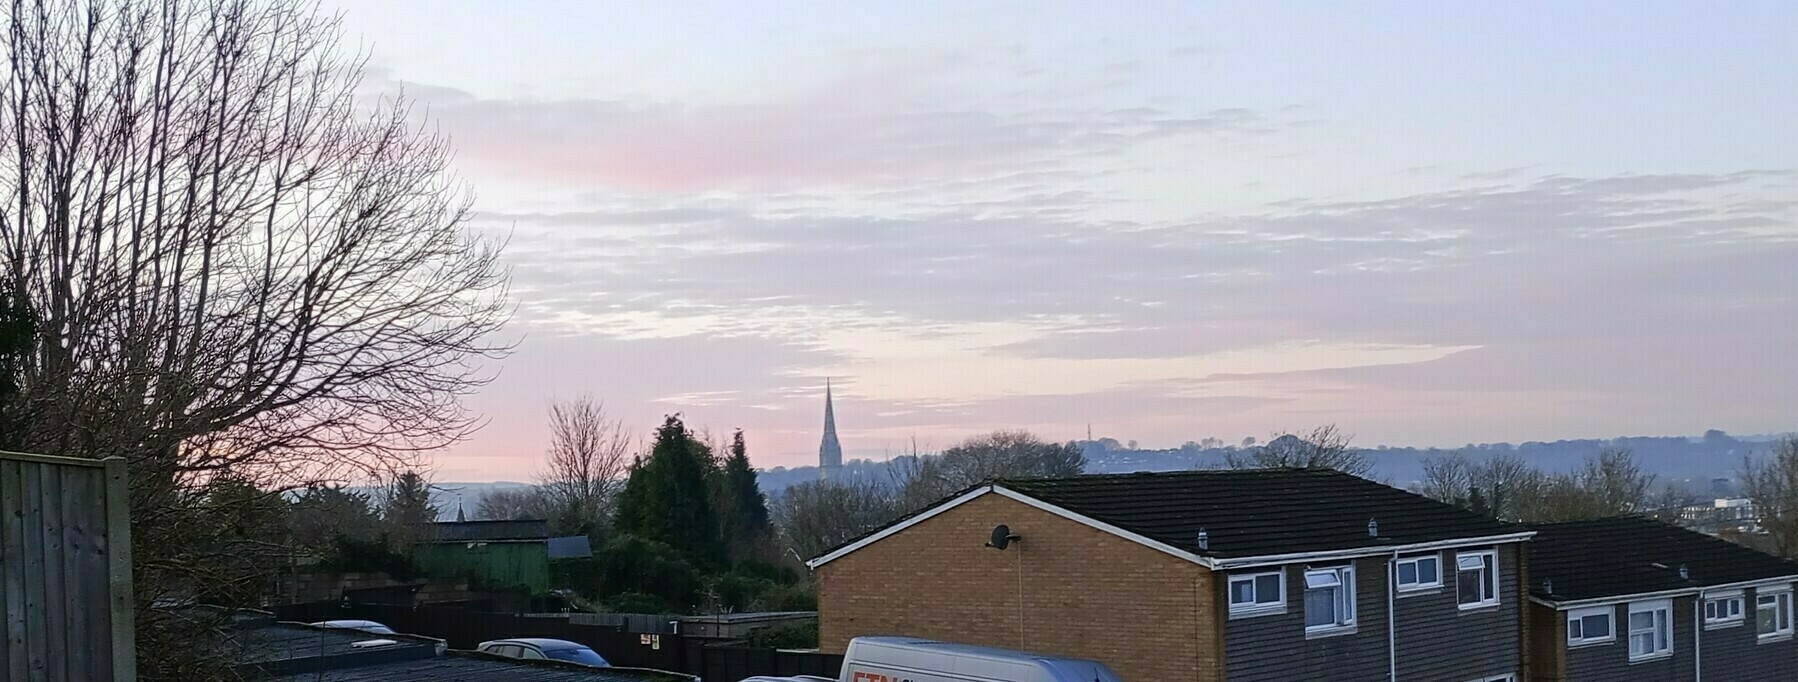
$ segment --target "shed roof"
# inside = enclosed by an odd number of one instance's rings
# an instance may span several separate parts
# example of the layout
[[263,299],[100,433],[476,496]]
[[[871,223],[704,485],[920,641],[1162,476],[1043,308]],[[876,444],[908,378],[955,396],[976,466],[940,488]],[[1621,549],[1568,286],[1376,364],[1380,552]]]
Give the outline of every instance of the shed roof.
[[549,536],[547,520],[490,520],[486,521],[433,522],[434,542],[509,541],[529,540],[547,542]]
[[[1566,602],[1705,588],[1774,579],[1798,580],[1798,562],[1781,559],[1732,542],[1646,518],[1624,517],[1531,526],[1538,531],[1530,547],[1530,586],[1533,597],[1550,602]],[[1686,566],[1688,578],[1681,579],[1678,568]]]

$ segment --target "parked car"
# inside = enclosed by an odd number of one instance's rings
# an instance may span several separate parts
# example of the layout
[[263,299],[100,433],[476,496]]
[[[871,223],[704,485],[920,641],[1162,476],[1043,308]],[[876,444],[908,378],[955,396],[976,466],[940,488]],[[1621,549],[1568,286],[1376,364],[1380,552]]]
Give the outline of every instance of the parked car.
[[1059,657],[1019,651],[901,637],[856,637],[848,645],[840,675],[841,682],[870,679],[909,680],[913,682],[1122,682],[1115,672],[1097,661]]
[[311,623],[311,626],[317,627],[354,630],[376,634],[396,634],[394,630],[379,622],[367,620],[328,620]]
[[597,667],[610,667],[610,663],[590,648],[576,643],[563,640],[539,638],[519,638],[487,641],[478,645],[477,651],[508,657],[526,659],[546,659],[577,663]]

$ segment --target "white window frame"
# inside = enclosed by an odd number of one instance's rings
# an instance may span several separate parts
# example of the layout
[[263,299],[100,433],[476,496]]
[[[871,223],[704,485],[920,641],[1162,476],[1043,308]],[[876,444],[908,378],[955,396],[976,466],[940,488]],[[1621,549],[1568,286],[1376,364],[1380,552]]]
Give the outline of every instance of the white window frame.
[[[1229,607],[1229,616],[1240,617],[1284,613],[1286,608],[1286,592],[1285,569],[1273,571],[1264,571],[1252,573],[1230,574],[1227,581],[1226,597]],[[1259,601],[1260,596],[1257,579],[1271,575],[1277,577],[1279,582],[1277,600],[1270,602]],[[1235,602],[1235,585],[1246,581],[1255,592],[1256,602],[1241,605]]]
[[1506,674],[1481,678],[1469,681],[1472,682],[1517,682],[1517,676],[1514,674]]
[[[1321,625],[1306,625],[1307,636],[1322,635],[1354,630],[1357,622],[1357,611],[1355,581],[1355,571],[1352,565],[1318,568],[1307,568],[1304,572],[1305,587],[1308,593],[1314,575],[1334,581],[1335,596],[1333,607],[1335,614],[1335,622]],[[1305,619],[1309,620],[1308,612]]]
[[[1617,636],[1616,609],[1614,605],[1603,606],[1566,610],[1567,644],[1568,648],[1616,642]],[[1585,634],[1584,619],[1600,615],[1604,616],[1608,625],[1608,633],[1601,637],[1592,637]],[[1577,623],[1580,634],[1576,637],[1574,632]]]
[[1704,595],[1702,603],[1704,628],[1708,630],[1742,626],[1746,621],[1747,614],[1744,591],[1739,590]]
[[[1637,662],[1670,658],[1673,654],[1674,646],[1671,600],[1653,600],[1629,603],[1625,623],[1627,641],[1629,645],[1628,658],[1629,662]],[[1635,642],[1637,634],[1649,634],[1652,649],[1645,653],[1638,653]],[[1635,616],[1642,613],[1652,614],[1650,629],[1643,630],[1635,626]]]
[[[1755,616],[1757,640],[1761,642],[1786,641],[1793,638],[1795,622],[1793,610],[1793,589],[1789,586],[1756,589],[1756,605]],[[1774,600],[1773,606],[1776,610],[1776,620],[1780,615],[1784,616],[1785,628],[1777,628],[1773,633],[1763,633],[1759,632],[1760,613],[1763,608],[1761,601],[1770,598]],[[1777,612],[1783,604],[1783,615]]]
[[[1394,568],[1393,575],[1397,592],[1417,592],[1437,590],[1441,589],[1444,583],[1443,579],[1444,569],[1441,553],[1426,554],[1403,556],[1398,559]],[[1434,560],[1435,568],[1435,576],[1433,581],[1425,582],[1420,580],[1412,583],[1403,583],[1399,577],[1399,567],[1408,564],[1412,565],[1415,572],[1417,563],[1423,560]]]
[[[1481,550],[1483,551],[1460,552],[1456,554],[1456,577],[1455,594],[1459,610],[1471,610],[1489,608],[1500,604],[1502,587],[1497,550]],[[1482,598],[1479,602],[1461,603],[1460,598],[1459,581],[1462,573],[1467,572],[1486,571],[1490,571],[1490,584],[1493,592],[1488,596],[1482,593]],[[1477,569],[1465,569],[1461,567],[1463,561],[1472,558],[1480,558],[1483,565]]]

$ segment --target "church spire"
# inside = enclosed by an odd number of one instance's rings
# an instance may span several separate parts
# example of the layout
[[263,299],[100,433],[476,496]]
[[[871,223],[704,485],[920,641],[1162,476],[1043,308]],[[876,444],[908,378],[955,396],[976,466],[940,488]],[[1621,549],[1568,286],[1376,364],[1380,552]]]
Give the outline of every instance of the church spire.
[[820,478],[826,480],[835,476],[840,470],[842,463],[842,453],[836,430],[830,381],[827,377],[827,385],[823,433],[819,453]]

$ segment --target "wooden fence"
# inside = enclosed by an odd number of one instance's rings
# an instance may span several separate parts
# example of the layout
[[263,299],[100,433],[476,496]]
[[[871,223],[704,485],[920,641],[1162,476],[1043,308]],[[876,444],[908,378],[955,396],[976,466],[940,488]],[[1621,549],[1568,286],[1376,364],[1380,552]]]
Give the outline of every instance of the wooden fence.
[[0,616],[0,680],[7,682],[131,682],[136,676],[128,479],[123,458],[97,460],[0,452]]

